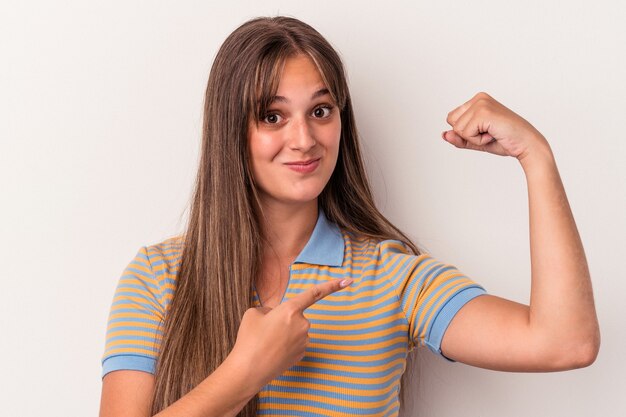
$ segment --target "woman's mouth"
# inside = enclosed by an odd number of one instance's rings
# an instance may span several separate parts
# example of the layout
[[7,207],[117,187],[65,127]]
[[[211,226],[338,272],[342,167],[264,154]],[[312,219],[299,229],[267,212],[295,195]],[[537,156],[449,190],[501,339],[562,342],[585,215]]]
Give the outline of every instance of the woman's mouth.
[[286,163],[284,164],[290,169],[296,172],[303,173],[310,173],[316,170],[319,165],[321,157],[316,159],[309,160],[303,161],[297,161]]

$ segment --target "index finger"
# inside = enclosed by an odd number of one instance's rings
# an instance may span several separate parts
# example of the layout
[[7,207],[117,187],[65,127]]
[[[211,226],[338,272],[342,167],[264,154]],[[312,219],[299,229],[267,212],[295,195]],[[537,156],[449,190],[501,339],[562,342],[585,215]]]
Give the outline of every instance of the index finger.
[[288,303],[294,306],[301,311],[303,311],[312,305],[316,302],[329,295],[344,288],[352,283],[354,279],[347,279],[339,280],[340,279],[332,281],[318,284],[310,288],[282,304]]

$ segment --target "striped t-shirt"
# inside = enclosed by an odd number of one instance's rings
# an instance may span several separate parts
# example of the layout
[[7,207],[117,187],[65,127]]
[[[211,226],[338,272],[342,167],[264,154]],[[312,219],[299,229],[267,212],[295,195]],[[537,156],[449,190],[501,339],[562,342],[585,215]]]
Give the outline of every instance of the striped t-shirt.
[[[307,244],[292,265],[284,301],[317,284],[333,279],[349,277],[355,279],[351,285],[320,300],[303,312],[310,322],[309,341],[304,358],[266,385],[260,392],[258,415],[323,416],[398,416],[400,379],[405,369],[407,352],[417,346],[425,346],[441,356],[440,344],[445,330],[456,313],[466,302],[486,292],[452,265],[439,262],[428,254],[410,255],[405,246],[397,240],[377,241],[344,231],[329,221],[320,210],[315,228]],[[103,375],[114,370],[137,370],[154,373],[161,336],[161,325],[176,288],[176,277],[181,257],[181,236],[168,239],[158,244],[142,247],[124,271],[115,292],[108,323],[105,351],[102,359]],[[254,304],[260,306],[260,299],[253,288]]]

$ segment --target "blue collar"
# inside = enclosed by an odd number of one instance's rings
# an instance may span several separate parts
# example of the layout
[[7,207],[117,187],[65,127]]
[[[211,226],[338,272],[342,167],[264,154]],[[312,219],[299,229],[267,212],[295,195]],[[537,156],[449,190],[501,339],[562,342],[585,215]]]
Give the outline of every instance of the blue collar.
[[318,218],[313,232],[307,243],[293,263],[304,263],[331,266],[341,266],[343,262],[344,250],[344,240],[341,232],[338,226],[327,219],[321,208],[318,208]]

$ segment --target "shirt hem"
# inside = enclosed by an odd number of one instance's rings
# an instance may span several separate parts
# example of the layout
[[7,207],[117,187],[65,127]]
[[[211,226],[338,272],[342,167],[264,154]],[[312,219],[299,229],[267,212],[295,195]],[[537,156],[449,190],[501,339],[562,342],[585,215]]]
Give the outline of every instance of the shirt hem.
[[457,362],[447,357],[441,352],[441,343],[444,335],[450,323],[458,311],[468,302],[478,296],[486,294],[486,292],[481,286],[473,286],[462,290],[449,300],[439,312],[433,322],[428,339],[426,342],[427,347],[433,352],[439,355],[448,361]]
[[118,370],[134,370],[146,372],[153,374],[155,374],[155,368],[156,360],[148,357],[136,355],[116,355],[104,359],[102,363],[102,379],[107,373]]

